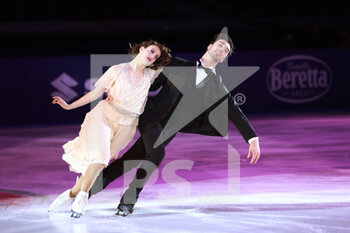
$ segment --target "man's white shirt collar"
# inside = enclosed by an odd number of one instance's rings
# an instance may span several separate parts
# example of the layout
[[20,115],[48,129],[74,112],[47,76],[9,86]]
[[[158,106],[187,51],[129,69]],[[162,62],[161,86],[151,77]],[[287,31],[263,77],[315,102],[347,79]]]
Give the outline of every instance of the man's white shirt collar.
[[[205,71],[204,69],[198,67],[199,63],[197,60],[196,65],[196,85],[197,85],[203,81],[208,75]],[[215,74],[216,72],[215,67],[205,67],[211,69]]]

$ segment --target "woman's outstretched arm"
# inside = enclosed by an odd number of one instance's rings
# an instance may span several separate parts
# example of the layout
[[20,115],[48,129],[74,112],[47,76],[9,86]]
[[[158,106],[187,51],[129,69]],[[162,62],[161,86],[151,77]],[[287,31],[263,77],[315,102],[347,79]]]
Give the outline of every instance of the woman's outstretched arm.
[[52,104],[59,104],[63,109],[68,110],[74,109],[80,107],[89,103],[95,100],[101,96],[105,91],[105,88],[101,86],[98,86],[77,100],[70,104],[67,104],[62,98],[58,96],[54,96],[53,99]]

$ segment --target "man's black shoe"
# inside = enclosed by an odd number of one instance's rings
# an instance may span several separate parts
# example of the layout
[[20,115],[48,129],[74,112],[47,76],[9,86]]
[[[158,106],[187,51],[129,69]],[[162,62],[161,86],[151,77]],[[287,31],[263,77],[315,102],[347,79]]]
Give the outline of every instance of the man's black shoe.
[[133,213],[133,209],[132,205],[121,204],[120,203],[118,207],[117,210],[118,208],[116,215],[122,216],[124,217],[128,216],[128,215]]

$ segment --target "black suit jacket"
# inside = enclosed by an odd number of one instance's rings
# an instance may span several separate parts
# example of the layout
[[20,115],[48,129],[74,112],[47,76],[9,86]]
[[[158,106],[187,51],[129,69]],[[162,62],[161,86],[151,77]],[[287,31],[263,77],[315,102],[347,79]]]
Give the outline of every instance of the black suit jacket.
[[[223,104],[228,103],[228,118],[232,121],[243,137],[247,142],[250,138],[258,136],[248,120],[230,94],[223,83],[220,75],[216,75],[210,79],[203,88],[205,88],[205,97],[204,104],[208,109],[180,130],[179,132],[200,134],[212,136],[222,136],[212,124],[213,122],[217,126],[221,124],[221,127],[227,128],[227,122],[223,120],[225,108],[222,108]],[[182,97],[182,94],[162,72],[155,80],[150,90],[153,91],[163,87],[156,96],[150,98],[146,104],[144,113],[140,116],[139,125],[139,130],[142,133],[156,124],[160,123],[164,126],[177,106]],[[186,88],[193,88],[195,91],[196,66],[195,62],[188,61],[178,58],[173,58],[171,63],[166,67],[164,68],[164,72],[171,67],[183,66],[189,69],[177,69],[175,74],[174,72],[166,75],[172,75],[171,79],[175,78],[180,80]],[[212,117],[210,123],[209,116],[214,109],[217,113],[215,118]],[[222,107],[216,108],[220,105]]]
[[[159,93],[155,96],[149,98],[146,104],[145,109],[139,120],[139,129],[141,133],[145,132],[147,130],[157,124],[161,122],[165,119],[170,116],[174,108],[177,104],[181,98],[182,94],[162,72],[155,80],[151,87],[150,86],[150,91],[154,91],[162,88]],[[194,66],[186,61],[179,58],[173,58],[170,64],[163,69],[168,69],[168,67],[189,66]],[[188,75],[184,73],[183,69],[179,69],[177,73],[172,75],[176,76],[185,80]]]

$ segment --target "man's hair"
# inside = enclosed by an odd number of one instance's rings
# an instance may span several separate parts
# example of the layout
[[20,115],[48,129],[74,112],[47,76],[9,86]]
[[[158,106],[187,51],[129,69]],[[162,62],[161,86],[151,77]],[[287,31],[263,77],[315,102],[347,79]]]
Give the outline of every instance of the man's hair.
[[235,47],[234,46],[231,38],[228,34],[222,33],[214,35],[213,40],[212,38],[211,44],[213,44],[218,40],[222,39],[227,41],[228,42],[230,46],[230,50],[228,56],[231,56],[234,51]]

